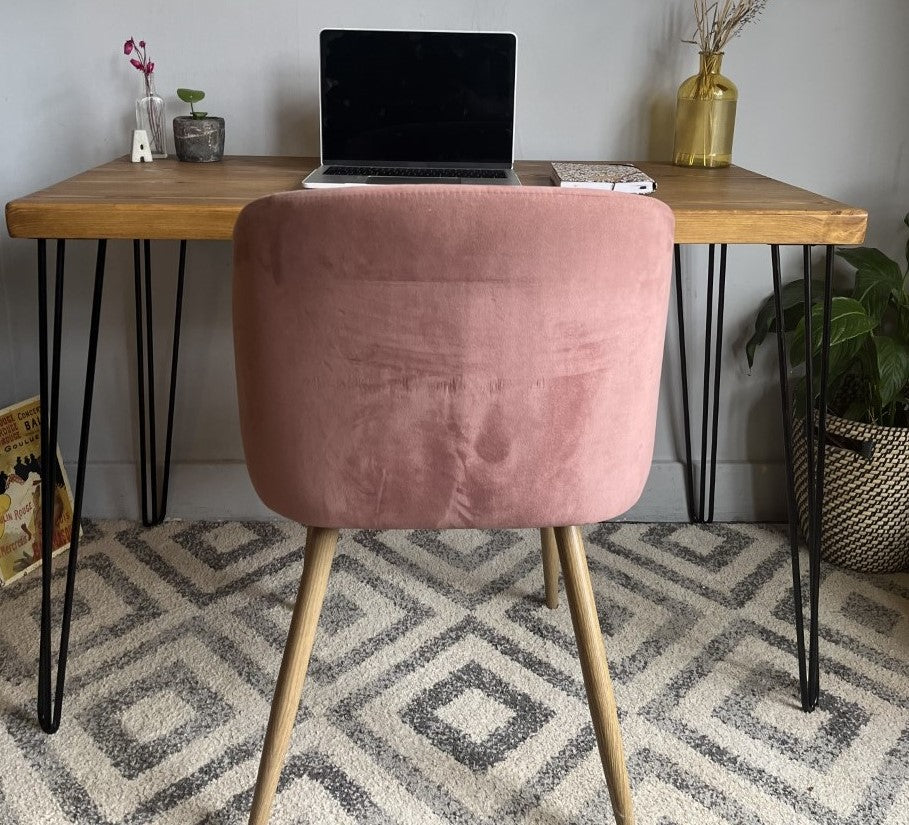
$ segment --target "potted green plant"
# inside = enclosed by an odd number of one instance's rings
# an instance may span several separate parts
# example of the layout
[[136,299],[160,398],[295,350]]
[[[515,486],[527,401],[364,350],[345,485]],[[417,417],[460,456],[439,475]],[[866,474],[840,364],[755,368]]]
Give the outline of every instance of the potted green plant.
[[[838,251],[837,255],[856,269],[851,287],[834,290],[831,308],[831,328],[827,390],[827,436],[825,446],[825,492],[821,532],[822,555],[831,561],[865,572],[893,572],[909,568],[909,294],[906,283],[909,272],[909,242],[906,245],[907,270],[876,248],[863,247]],[[802,366],[807,356],[804,323],[804,289],[801,279],[785,285],[780,296],[791,368]],[[807,455],[804,419],[793,429],[796,494],[803,531],[807,506]],[[768,297],[757,312],[754,333],[745,346],[750,367],[756,350],[776,326],[773,296]],[[811,354],[819,361],[823,312],[821,288],[813,293]],[[805,410],[805,383],[802,377],[795,384],[795,411]],[[903,221],[909,226],[909,213]]]
[[184,88],[178,88],[177,95],[183,101],[190,104],[191,115],[176,116],[173,121],[175,152],[180,161],[199,162],[210,162],[219,161],[223,158],[225,135],[224,119],[220,117],[210,117],[207,112],[199,112],[194,109],[194,105],[206,97],[203,91]]

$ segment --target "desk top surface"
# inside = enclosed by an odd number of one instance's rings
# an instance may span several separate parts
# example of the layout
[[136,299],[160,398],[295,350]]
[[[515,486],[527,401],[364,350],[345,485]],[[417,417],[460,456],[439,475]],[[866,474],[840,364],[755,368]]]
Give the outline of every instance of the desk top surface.
[[[6,220],[10,236],[26,238],[72,238],[231,239],[234,223],[242,207],[254,199],[277,192],[300,189],[302,180],[318,163],[317,158],[232,156],[213,164],[182,163],[170,158],[147,164],[132,164],[126,156],[6,204]],[[676,215],[676,243],[834,244],[847,245],[863,242],[867,223],[867,212],[735,166],[717,170],[677,167],[669,163],[634,162],[659,183],[655,196],[669,205]],[[523,184],[549,186],[550,161],[516,161],[515,168]]]

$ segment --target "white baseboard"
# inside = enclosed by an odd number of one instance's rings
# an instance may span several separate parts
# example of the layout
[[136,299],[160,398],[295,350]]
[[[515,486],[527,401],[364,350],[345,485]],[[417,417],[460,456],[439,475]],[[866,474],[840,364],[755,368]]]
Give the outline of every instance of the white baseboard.
[[[167,516],[171,518],[202,520],[240,519],[257,520],[277,518],[259,500],[250,483],[245,464],[241,462],[218,463],[175,463],[172,468]],[[728,463],[717,464],[714,517],[716,521],[764,521],[779,522],[787,519],[783,464]],[[140,514],[138,466],[124,463],[90,463],[87,468],[83,510],[84,517],[138,519]],[[649,479],[639,503],[621,519],[632,521],[687,521],[683,464],[674,462],[654,462]],[[75,479],[75,467],[66,465],[71,481]]]

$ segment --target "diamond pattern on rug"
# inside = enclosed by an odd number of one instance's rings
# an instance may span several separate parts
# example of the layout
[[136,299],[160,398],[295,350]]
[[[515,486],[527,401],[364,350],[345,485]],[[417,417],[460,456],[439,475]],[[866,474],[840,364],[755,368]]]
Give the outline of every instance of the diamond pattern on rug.
[[[564,742],[589,724],[580,684],[552,665],[516,645],[484,623],[470,617],[429,639],[416,651],[337,704],[330,713],[333,721],[361,751],[393,773],[396,765],[408,765],[411,778],[407,788],[443,821],[487,821],[476,816],[496,817],[496,806],[511,801],[546,763],[555,744]],[[502,729],[491,733],[485,754],[462,733],[451,729],[433,713],[471,685],[515,712],[515,717]],[[426,707],[418,711],[416,699],[425,698]]]
[[[434,710],[434,715],[459,733],[467,737],[473,742],[479,744],[485,741],[494,733],[515,719],[515,711],[498,700],[494,694],[487,694],[477,687],[466,687],[462,685],[457,689],[456,696],[441,707]],[[493,674],[484,670],[485,675],[495,678]],[[422,707],[417,707],[418,712],[424,712]]]
[[[538,732],[555,715],[553,710],[535,701],[526,693],[510,685],[474,661],[470,661],[429,688],[417,694],[401,712],[401,717],[418,733],[430,740],[435,746],[475,772],[483,772],[507,758],[516,748]],[[470,716],[464,705],[470,701]]]
[[[588,539],[614,554],[630,561],[638,571],[646,571],[689,591],[697,599],[708,599],[727,608],[741,608],[759,596],[764,586],[780,568],[789,563],[789,549],[781,530],[772,554],[753,552],[752,528],[748,525],[698,525],[697,529],[705,531],[709,537],[703,552],[694,551],[672,538],[675,533],[689,537],[694,526],[687,524],[630,525],[619,523],[603,523],[591,531]],[[724,536],[725,540],[717,544],[717,536]]]
[[828,771],[835,760],[852,746],[869,720],[869,715],[860,705],[845,700],[836,694],[828,694],[823,708],[811,714],[808,725],[798,724],[795,715],[803,712],[789,703],[775,689],[776,685],[785,685],[790,680],[784,672],[764,667],[743,675],[736,690],[725,697],[713,710],[713,716],[730,727],[745,732],[753,741],[761,741],[783,753],[798,753],[807,765],[821,771]]
[[[906,825],[909,806],[909,576],[866,576],[824,565],[821,592],[821,707],[810,715],[798,709],[789,552],[784,530],[756,525],[642,525],[613,523],[585,530],[591,574],[617,695],[638,820],[643,825],[866,825]],[[610,803],[590,722],[564,589],[558,611],[545,609],[538,531],[343,532],[324,605],[311,667],[272,819],[273,825],[507,825],[611,825]],[[98,522],[85,524],[62,728],[54,737],[39,732],[34,712],[40,578],[30,575],[0,594],[0,823],[13,825],[239,825],[246,820],[280,658],[301,571],[305,529],[289,523],[169,522],[147,531],[127,522]],[[55,561],[54,598],[62,596],[64,558]]]
[[852,620],[883,635],[892,635],[899,623],[905,619],[905,615],[858,592],[852,592],[843,603],[841,608],[843,615]]
[[[118,686],[111,695],[99,697],[94,705],[80,712],[79,720],[99,750],[105,754],[113,767],[125,778],[134,779],[180,749],[184,743],[204,737],[234,717],[234,713],[218,694],[200,681],[184,664],[177,662],[163,667],[124,688]],[[155,716],[146,716],[144,730],[137,735],[131,732],[139,728],[136,716],[142,710],[162,709],[168,707],[161,724]],[[131,717],[132,724],[127,726],[125,717]],[[202,709],[186,713],[189,707]]]

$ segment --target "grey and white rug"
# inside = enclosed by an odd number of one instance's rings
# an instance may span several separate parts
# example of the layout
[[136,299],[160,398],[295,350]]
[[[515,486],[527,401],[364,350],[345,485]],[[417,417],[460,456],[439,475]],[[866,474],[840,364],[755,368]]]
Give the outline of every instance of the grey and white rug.
[[[909,576],[860,576],[827,566],[822,583],[822,708],[809,716],[798,710],[788,553],[781,529],[747,525],[604,524],[587,530],[587,544],[621,715],[640,825],[906,824],[909,818]],[[343,533],[273,823],[388,824],[612,823],[609,802],[588,717],[567,604],[552,612],[542,605],[542,573],[537,531]],[[304,529],[286,523],[168,523],[148,532],[126,521],[88,524],[80,567],[63,725],[54,737],[39,732],[34,709],[40,578],[35,573],[0,594],[0,817],[3,825],[42,823],[244,823],[300,568]]]

